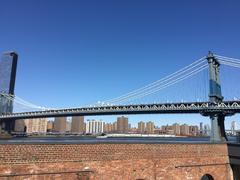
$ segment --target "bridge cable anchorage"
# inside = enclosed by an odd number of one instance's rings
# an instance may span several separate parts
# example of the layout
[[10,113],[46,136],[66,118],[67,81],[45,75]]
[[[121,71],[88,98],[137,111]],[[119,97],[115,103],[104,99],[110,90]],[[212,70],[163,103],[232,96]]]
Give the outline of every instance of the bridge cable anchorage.
[[163,86],[167,85],[176,80],[176,78],[181,79],[181,77],[184,77],[199,69],[201,69],[203,64],[208,64],[203,60],[207,57],[203,57],[201,58],[189,65],[163,78],[150,84],[138,89],[131,92],[123,95],[116,98],[111,99],[104,101],[107,103],[113,104],[112,103],[127,101],[128,99],[132,99],[134,97],[139,96],[143,94],[147,94],[149,91],[153,91],[154,89],[159,88]]

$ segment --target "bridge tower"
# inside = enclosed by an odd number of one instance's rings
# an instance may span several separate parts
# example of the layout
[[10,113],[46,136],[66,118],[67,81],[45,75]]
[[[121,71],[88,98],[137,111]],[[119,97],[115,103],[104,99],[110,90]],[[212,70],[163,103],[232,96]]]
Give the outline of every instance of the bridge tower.
[[[211,105],[213,105],[217,103],[221,103],[223,99],[223,97],[221,91],[221,86],[219,74],[220,74],[220,64],[212,52],[209,52],[207,59],[209,66],[209,100]],[[211,133],[210,140],[213,142],[221,142],[226,141],[225,127],[224,126],[225,115],[221,113],[211,113],[207,115],[209,115],[211,120]]]
[[[3,114],[12,113],[13,109],[13,102],[4,96],[3,94],[12,95],[10,96],[14,95],[15,81],[16,77],[17,63],[18,55],[14,52],[8,52],[3,54],[0,60],[0,114]],[[6,121],[0,121],[0,134],[5,133],[6,133],[10,134],[11,132],[14,128],[14,120],[8,120]]]

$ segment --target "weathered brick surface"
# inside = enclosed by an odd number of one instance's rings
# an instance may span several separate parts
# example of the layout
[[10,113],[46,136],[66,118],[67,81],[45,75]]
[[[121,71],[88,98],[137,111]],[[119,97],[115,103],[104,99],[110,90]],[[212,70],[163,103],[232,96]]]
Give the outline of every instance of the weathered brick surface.
[[11,176],[10,179],[99,179],[112,179],[116,180],[129,179],[149,179],[183,180],[188,179],[199,180],[205,174],[211,174],[217,180],[232,180],[227,149],[227,145],[223,144],[41,144],[35,145],[0,145],[0,175],[2,179],[7,179],[6,175],[15,174],[15,176]]

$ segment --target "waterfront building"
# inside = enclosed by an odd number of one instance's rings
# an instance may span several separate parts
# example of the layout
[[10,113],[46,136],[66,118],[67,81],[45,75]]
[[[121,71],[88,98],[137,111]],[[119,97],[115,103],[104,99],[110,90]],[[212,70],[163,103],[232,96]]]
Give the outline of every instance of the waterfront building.
[[86,127],[86,133],[91,134],[99,134],[104,132],[104,125],[105,123],[103,121],[99,120],[87,120]]
[[117,123],[116,120],[113,124],[113,132],[117,132]]
[[17,132],[26,132],[26,128],[24,120],[16,120],[15,122],[14,131]]
[[180,134],[183,135],[189,135],[189,126],[186,124],[184,124],[180,126]]
[[199,131],[198,128],[198,126],[189,126],[189,134],[193,136],[197,136]]
[[71,130],[71,122],[67,120],[66,123],[66,132],[70,132]]
[[75,116],[73,117],[72,118],[71,131],[72,133],[83,134],[85,131],[84,116]]
[[128,133],[128,118],[123,116],[119,117],[117,119],[117,132],[120,133]]
[[168,134],[173,135],[174,133],[173,127],[168,125],[168,123],[166,126],[162,126],[161,129],[160,133],[164,134]]
[[175,135],[180,135],[181,133],[180,129],[180,125],[176,123],[172,125],[172,129],[173,129]]
[[61,133],[65,133],[66,132],[66,128],[67,118],[65,117],[57,117],[56,119],[55,117],[54,124],[54,128],[53,128],[55,132]]
[[47,131],[47,119],[45,118],[39,118],[35,119],[30,119],[20,120],[16,120],[15,125],[14,131],[15,130],[17,132],[25,132],[29,134],[35,133],[40,134],[45,134]]
[[113,132],[113,124],[111,123],[105,123],[104,128],[104,132],[109,133]]
[[53,121],[48,121],[47,124],[47,132],[52,132],[53,130],[53,123],[54,125]]
[[139,122],[138,123],[138,132],[140,133],[144,133],[145,131],[145,122],[141,121]]
[[153,122],[150,121],[146,123],[146,130],[145,128],[146,133],[151,134],[155,133],[154,132],[154,122]]

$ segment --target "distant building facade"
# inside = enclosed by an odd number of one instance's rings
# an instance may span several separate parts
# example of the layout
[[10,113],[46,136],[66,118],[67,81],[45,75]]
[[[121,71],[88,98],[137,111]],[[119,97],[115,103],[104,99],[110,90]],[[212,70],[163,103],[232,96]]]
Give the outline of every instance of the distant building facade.
[[74,133],[83,134],[85,131],[84,116],[75,116],[73,117],[72,117],[71,132]]
[[53,128],[54,132],[63,133],[67,132],[66,131],[67,119],[66,117],[56,117],[54,121],[54,127]]
[[180,134],[186,136],[190,135],[189,132],[189,126],[186,124],[184,124],[180,126]]
[[138,123],[138,133],[145,133],[145,122],[141,121],[139,122]]
[[199,133],[198,127],[199,126],[189,126],[189,135],[193,136],[197,136],[199,134],[198,131]]
[[175,135],[180,135],[181,133],[180,125],[176,123],[172,125],[172,128]]
[[25,132],[29,134],[35,133],[40,134],[45,134],[47,131],[47,123],[48,123],[46,118],[38,118],[36,119],[30,119],[20,120],[16,120],[15,125],[14,131],[15,130],[17,132]]
[[147,134],[153,134],[154,132],[154,122],[149,121],[149,122],[146,123],[146,127],[145,130]]
[[47,132],[52,132],[53,131],[53,127],[54,123],[53,121],[48,121],[47,124]]
[[128,133],[128,118],[123,116],[119,117],[117,119],[117,132],[120,133]]
[[99,134],[104,132],[104,125],[105,123],[103,121],[99,120],[87,120],[86,125],[86,133],[91,134]]
[[104,127],[104,131],[105,133],[109,133],[113,132],[113,124],[111,123],[105,123]]

